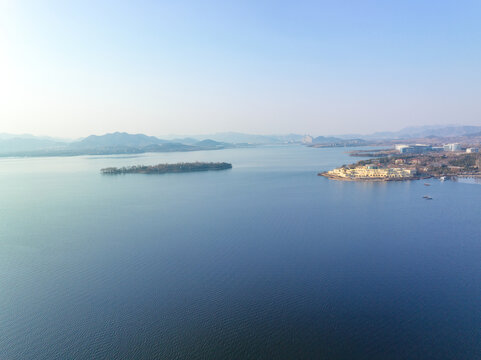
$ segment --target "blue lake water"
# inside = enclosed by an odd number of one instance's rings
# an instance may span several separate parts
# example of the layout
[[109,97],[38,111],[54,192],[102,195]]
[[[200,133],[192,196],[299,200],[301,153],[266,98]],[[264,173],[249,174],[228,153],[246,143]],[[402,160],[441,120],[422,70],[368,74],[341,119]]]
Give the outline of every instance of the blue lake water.
[[[421,181],[382,183],[338,182],[316,176],[317,172],[355,161],[345,153],[346,149],[315,149],[298,146],[282,146],[200,152],[97,157],[0,159],[0,359],[406,359],[481,359],[481,186],[475,183],[429,180],[429,188]],[[198,160],[232,162],[233,170],[189,174],[101,176],[101,167]],[[422,195],[431,195],[433,200],[423,200]]]

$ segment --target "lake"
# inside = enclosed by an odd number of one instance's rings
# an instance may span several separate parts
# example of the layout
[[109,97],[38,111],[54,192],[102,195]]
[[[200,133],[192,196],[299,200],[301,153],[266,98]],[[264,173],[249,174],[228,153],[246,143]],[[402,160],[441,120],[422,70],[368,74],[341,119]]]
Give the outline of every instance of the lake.
[[[0,359],[426,359],[481,359],[481,187],[479,183],[429,180],[429,187],[422,181],[378,183],[339,182],[316,176],[318,172],[359,160],[348,156],[345,148],[316,149],[293,145],[197,152],[144,154],[136,156],[91,156],[64,158],[0,158]],[[99,170],[104,167],[198,160],[231,162],[234,169],[216,172],[156,175],[129,174],[116,176],[101,175]],[[434,200],[426,201],[421,196],[430,195]]]

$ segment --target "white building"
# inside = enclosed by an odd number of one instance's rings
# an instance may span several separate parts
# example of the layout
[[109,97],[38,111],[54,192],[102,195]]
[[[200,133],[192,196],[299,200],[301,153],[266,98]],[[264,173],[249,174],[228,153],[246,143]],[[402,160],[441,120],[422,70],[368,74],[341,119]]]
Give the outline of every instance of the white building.
[[432,147],[431,145],[421,144],[414,144],[410,145],[400,144],[395,144],[395,149],[400,152],[398,153],[405,154],[420,154],[429,152],[433,151]]
[[479,149],[477,148],[467,148],[466,151],[466,153],[478,153],[479,151]]
[[453,143],[449,144],[445,144],[444,147],[443,145],[444,151],[449,151],[453,152],[456,151],[460,151],[461,149],[461,145],[458,143]]

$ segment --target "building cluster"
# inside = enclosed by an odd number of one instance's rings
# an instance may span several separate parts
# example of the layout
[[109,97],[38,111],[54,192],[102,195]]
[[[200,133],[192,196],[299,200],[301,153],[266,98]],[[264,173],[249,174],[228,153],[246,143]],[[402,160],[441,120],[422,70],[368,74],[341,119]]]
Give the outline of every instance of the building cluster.
[[339,168],[329,171],[328,174],[337,177],[357,179],[368,178],[392,179],[411,178],[416,175],[416,169],[396,168],[381,168],[375,165],[366,165],[364,166],[360,166],[353,168]]
[[[424,144],[413,144],[409,145],[405,144],[399,144],[395,145],[395,149],[401,154],[421,154],[431,152],[439,152],[443,151],[448,152],[455,152],[462,151],[462,146],[458,143],[452,143],[446,144],[438,147]],[[476,148],[468,148],[465,152],[472,153],[480,151]]]

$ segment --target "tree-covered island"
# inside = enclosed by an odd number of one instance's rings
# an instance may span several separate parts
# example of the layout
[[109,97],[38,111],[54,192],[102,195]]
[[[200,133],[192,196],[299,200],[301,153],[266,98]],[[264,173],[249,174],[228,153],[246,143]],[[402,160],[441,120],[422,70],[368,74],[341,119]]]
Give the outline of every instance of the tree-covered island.
[[232,164],[224,162],[193,162],[191,163],[160,164],[156,165],[138,165],[116,168],[118,167],[110,167],[101,169],[101,173],[110,175],[138,173],[143,174],[155,174],[178,173],[208,171],[226,170],[232,168]]

